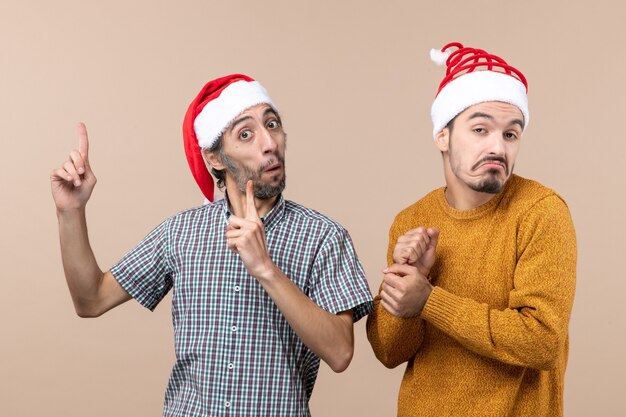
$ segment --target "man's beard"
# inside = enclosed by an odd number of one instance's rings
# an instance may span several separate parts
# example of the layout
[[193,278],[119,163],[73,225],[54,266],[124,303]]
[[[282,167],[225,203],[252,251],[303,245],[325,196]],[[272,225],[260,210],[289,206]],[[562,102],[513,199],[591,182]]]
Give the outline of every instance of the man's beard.
[[507,180],[501,181],[497,178],[498,172],[497,170],[489,170],[485,173],[489,176],[476,183],[468,183],[467,185],[473,190],[478,192],[482,192],[492,194],[496,194],[500,192]]
[[[244,165],[239,165],[225,154],[221,154],[221,160],[225,167],[227,172],[231,174],[241,192],[245,194],[247,182],[251,180],[253,181],[255,197],[262,200],[270,199],[278,195],[284,190],[286,183],[285,165],[283,157],[277,156],[261,166],[255,171]],[[261,181],[262,173],[270,166],[277,162],[281,163],[281,172],[271,178],[271,182],[275,181],[280,174],[280,181],[275,185]]]
[[505,176],[503,180],[498,179],[500,171],[496,169],[490,169],[486,171],[487,178],[485,178],[476,183],[467,184],[472,190],[492,194],[496,194],[500,192],[506,183],[514,167],[509,170],[509,167],[505,159],[501,157],[492,156],[488,156],[479,161],[472,167],[471,172],[477,169],[484,163],[490,161],[496,161],[503,164]]

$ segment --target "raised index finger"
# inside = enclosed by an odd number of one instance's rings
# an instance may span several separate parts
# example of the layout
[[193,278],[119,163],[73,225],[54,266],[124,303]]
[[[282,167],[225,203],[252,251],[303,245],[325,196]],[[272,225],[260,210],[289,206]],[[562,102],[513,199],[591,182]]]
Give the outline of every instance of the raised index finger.
[[80,122],[77,127],[78,130],[79,142],[78,150],[84,160],[88,162],[88,158],[89,144],[87,130],[85,124],[82,122]]
[[254,193],[254,189],[253,180],[248,180],[246,187],[246,195],[247,203],[246,218],[250,220],[254,220],[259,219],[259,217],[255,203]]

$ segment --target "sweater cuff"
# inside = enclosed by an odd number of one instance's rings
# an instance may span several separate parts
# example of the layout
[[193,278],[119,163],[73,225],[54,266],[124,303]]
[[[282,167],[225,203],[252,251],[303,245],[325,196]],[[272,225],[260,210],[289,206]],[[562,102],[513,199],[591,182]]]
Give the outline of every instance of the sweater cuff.
[[460,310],[463,303],[463,299],[437,286],[433,289],[421,313],[420,317],[446,332],[452,329],[456,321],[457,314]]

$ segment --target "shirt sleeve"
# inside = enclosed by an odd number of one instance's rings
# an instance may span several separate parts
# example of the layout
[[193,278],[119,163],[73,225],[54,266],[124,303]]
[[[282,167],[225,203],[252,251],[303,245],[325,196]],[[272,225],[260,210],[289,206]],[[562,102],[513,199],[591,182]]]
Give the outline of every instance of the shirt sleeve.
[[[377,358],[388,368],[393,368],[413,358],[422,344],[425,330],[423,321],[420,317],[408,318],[403,318],[392,315],[381,305],[380,288],[379,293],[375,298],[373,309],[367,320],[367,337]],[[387,256],[388,265],[393,265],[393,251],[398,238],[402,234],[398,229],[396,220],[390,229]]]
[[434,325],[472,351],[508,364],[546,370],[552,368],[558,360],[567,342],[568,326],[574,296],[576,264],[576,243],[575,232],[567,206],[558,196],[553,195],[538,202],[522,219],[518,232],[518,259],[514,275],[514,288],[509,294],[508,308],[501,310],[491,308],[486,304],[452,294],[439,287],[435,287],[425,306],[421,317]]
[[345,229],[339,228],[338,232],[332,234],[322,246],[314,261],[311,280],[310,298],[324,309],[334,314],[352,309],[355,322],[368,314],[372,307],[372,296],[361,264],[356,255],[351,238]]
[[133,249],[111,268],[111,272],[123,288],[142,305],[153,311],[172,286],[172,271],[169,250],[168,226],[169,222],[165,221],[150,233]]

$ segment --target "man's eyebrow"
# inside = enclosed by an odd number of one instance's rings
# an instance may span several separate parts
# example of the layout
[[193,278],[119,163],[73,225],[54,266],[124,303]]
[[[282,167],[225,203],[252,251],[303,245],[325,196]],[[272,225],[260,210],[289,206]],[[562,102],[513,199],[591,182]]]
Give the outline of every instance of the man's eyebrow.
[[[474,118],[485,118],[491,121],[493,121],[496,119],[491,115],[486,113],[480,112],[475,112],[467,119],[470,120]],[[523,130],[524,126],[524,122],[520,119],[513,119],[509,124],[509,125],[513,125],[515,124],[519,125]]]
[[491,115],[486,113],[480,112],[476,112],[469,116],[468,120],[470,120],[476,118],[485,118],[490,120],[494,120],[494,117]]
[[275,116],[278,120],[282,124],[280,115],[278,113],[274,108],[270,107],[269,107],[264,111],[263,116],[265,117],[271,114]]
[[228,129],[228,132],[232,132],[232,131],[236,126],[237,125],[247,120],[252,119],[252,117],[250,116],[243,116],[233,121]]
[[[233,121],[226,131],[231,132],[233,131],[236,126],[237,125],[248,120],[252,119],[252,117],[247,115],[239,118]],[[269,107],[264,111],[263,115],[265,118],[268,114],[272,114],[275,115],[278,119],[280,123],[281,120],[280,115],[271,107]]]

